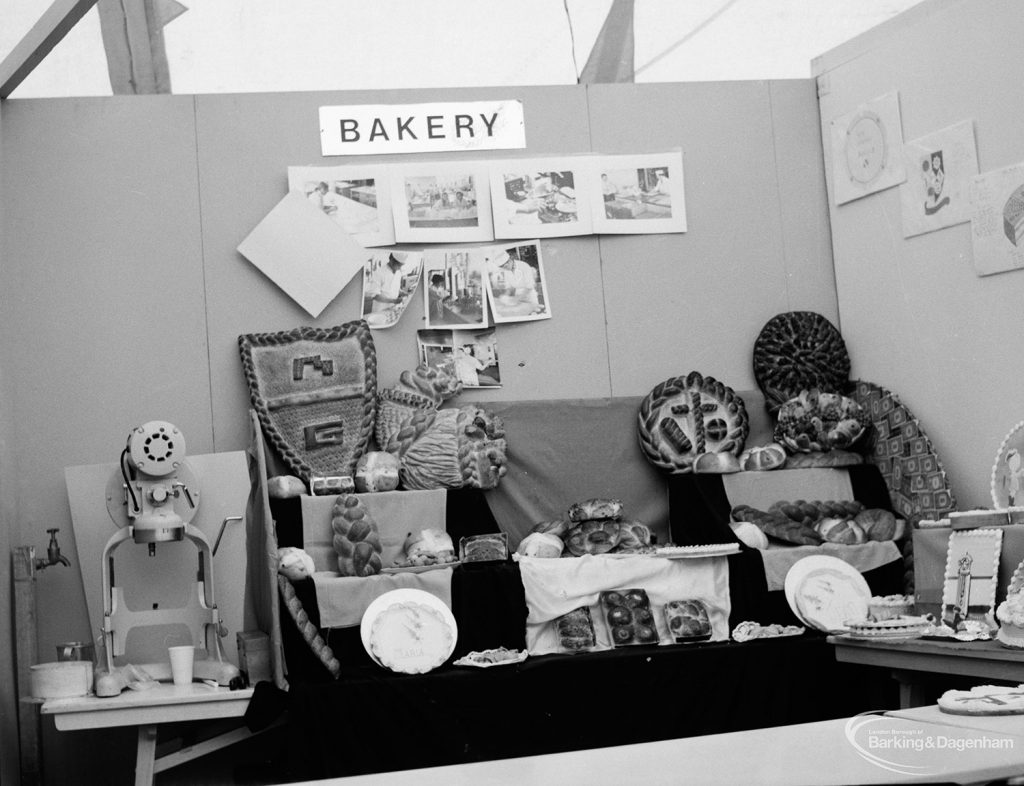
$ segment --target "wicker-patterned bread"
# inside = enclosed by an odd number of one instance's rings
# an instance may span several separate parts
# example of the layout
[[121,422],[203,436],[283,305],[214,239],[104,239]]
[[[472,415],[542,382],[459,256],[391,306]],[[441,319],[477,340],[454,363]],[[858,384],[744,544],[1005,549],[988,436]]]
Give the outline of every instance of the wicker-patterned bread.
[[769,412],[774,414],[783,403],[796,396],[803,390],[814,388],[835,393],[842,393],[848,388],[850,363],[845,344],[837,328],[822,315],[808,311],[793,311],[779,314],[765,324],[755,342],[753,350],[753,367],[755,379],[763,394]]
[[331,522],[333,533],[333,545],[338,557],[338,571],[343,576],[363,577],[378,574],[382,567],[382,546],[377,525],[355,494],[342,494],[333,506]]
[[445,370],[421,364],[414,369],[403,371],[399,378],[399,384],[392,388],[383,389],[378,392],[375,437],[377,444],[383,449],[400,428],[403,421],[417,411],[430,411],[438,409],[443,402],[462,392],[463,387],[460,380]]

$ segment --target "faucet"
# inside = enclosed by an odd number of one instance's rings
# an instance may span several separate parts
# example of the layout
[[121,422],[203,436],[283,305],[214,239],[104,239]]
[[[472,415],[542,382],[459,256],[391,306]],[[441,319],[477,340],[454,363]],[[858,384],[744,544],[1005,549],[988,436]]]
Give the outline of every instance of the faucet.
[[60,563],[66,566],[71,566],[67,557],[61,554],[59,544],[57,543],[56,534],[60,528],[53,528],[46,531],[50,534],[50,539],[47,548],[47,559],[36,558],[34,564],[35,570],[41,570],[51,565]]

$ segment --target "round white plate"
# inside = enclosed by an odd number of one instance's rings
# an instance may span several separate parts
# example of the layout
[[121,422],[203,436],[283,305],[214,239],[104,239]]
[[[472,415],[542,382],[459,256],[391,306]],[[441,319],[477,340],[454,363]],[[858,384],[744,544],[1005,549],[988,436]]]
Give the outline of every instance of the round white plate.
[[795,615],[807,625],[823,631],[843,631],[847,620],[866,619],[869,599],[871,595],[867,582],[857,570],[839,558],[821,555],[802,558],[792,566],[787,574],[784,587],[787,600]]
[[374,620],[382,612],[394,604],[405,602],[413,602],[422,604],[437,610],[452,629],[452,642],[445,659],[451,656],[457,642],[457,623],[451,610],[440,598],[426,591],[412,588],[400,588],[386,592],[375,599],[369,604],[361,619],[360,632],[362,643],[366,652],[375,663],[381,665],[379,659],[374,655],[370,642],[370,636]]

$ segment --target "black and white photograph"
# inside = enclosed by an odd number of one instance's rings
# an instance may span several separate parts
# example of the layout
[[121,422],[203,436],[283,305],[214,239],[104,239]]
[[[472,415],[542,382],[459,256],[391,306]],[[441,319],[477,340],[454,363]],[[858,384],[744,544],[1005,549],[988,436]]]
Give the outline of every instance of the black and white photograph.
[[476,162],[469,164],[440,164],[425,166],[396,166],[392,170],[393,215],[397,242],[432,243],[485,241],[493,239],[489,184],[486,165]]
[[488,293],[495,323],[522,322],[551,318],[551,313],[539,242],[530,242],[518,245],[478,248],[472,252],[487,273]]
[[388,328],[397,324],[416,291],[419,284],[422,264],[421,252],[390,250],[382,250],[371,255],[365,263],[363,273],[363,302],[362,317],[370,328]]
[[480,328],[488,326],[485,272],[481,258],[471,248],[443,249],[428,248],[423,252],[424,308],[428,328]]
[[591,234],[592,223],[588,189],[579,187],[587,180],[586,172],[593,159],[589,157],[578,156],[561,159],[513,160],[492,162],[490,176],[495,238],[541,238]]
[[390,192],[390,180],[387,167],[318,167],[288,166],[288,190],[300,192],[327,215],[335,220],[364,247],[391,246],[395,241]]
[[501,386],[496,335],[494,327],[483,330],[418,330],[417,335],[421,362],[429,366],[444,369],[458,378],[465,388],[495,388]]
[[686,213],[684,196],[682,151],[674,151],[669,153],[597,157],[595,168],[596,177],[592,182],[593,214],[594,232],[599,233],[637,234],[686,232]]

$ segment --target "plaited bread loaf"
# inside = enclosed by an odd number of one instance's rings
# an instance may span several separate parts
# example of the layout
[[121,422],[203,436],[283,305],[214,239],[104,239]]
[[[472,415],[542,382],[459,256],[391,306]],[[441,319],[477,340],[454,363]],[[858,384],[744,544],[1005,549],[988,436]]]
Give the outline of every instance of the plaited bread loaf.
[[620,538],[615,550],[619,552],[640,552],[650,548],[652,536],[649,527],[640,521],[620,521]]
[[338,571],[343,576],[363,577],[378,574],[382,567],[382,546],[376,523],[368,513],[356,494],[342,494],[333,506],[331,522],[333,533],[333,545],[338,557]]

